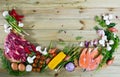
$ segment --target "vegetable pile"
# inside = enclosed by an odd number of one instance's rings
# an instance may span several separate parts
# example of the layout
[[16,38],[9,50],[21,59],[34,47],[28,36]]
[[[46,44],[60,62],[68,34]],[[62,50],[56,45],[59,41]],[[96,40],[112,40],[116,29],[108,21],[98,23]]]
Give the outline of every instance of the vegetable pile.
[[[95,39],[88,41],[89,40],[82,41],[77,45],[72,45],[66,46],[62,49],[58,49],[57,47],[52,47],[52,43],[50,43],[49,47],[44,47],[44,48],[40,46],[36,46],[32,44],[24,38],[25,35],[29,35],[28,33],[24,31],[22,27],[25,25],[22,22],[23,15],[19,15],[14,8],[13,10],[3,12],[3,15],[5,19],[8,23],[4,25],[5,32],[9,34],[6,37],[4,45],[4,50],[0,49],[1,53],[0,55],[2,60],[3,66],[10,74],[15,75],[17,76],[26,74],[28,72],[43,72],[47,69],[54,70],[58,72],[63,67],[64,67],[66,71],[71,72],[75,70],[77,68],[81,68],[85,71],[91,71],[96,70],[101,68],[105,65],[110,65],[112,64],[114,59],[113,54],[116,50],[119,44],[119,38],[116,33],[119,31],[115,28],[115,26],[116,24],[111,21],[113,17],[111,14],[105,14],[100,17],[96,16],[95,19],[99,24],[99,25],[95,27],[96,32],[100,38],[99,39]],[[82,37],[78,36],[80,37],[76,37],[77,42]],[[64,41],[61,42],[64,43]]]

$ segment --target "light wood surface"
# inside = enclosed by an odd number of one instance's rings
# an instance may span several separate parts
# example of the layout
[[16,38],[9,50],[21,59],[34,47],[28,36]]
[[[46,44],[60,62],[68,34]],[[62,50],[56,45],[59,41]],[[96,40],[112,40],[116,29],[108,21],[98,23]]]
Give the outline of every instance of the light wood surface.
[[[93,28],[93,27],[97,25],[97,24],[94,20],[94,16],[99,15],[103,15],[101,14],[108,13],[112,14],[119,17],[116,20],[114,17],[113,21],[117,23],[116,29],[120,30],[120,4],[120,0],[0,0],[0,47],[3,48],[4,40],[7,34],[5,33],[3,29],[3,25],[5,22],[4,18],[2,16],[2,11],[5,10],[15,8],[21,14],[25,15],[25,17],[23,21],[25,25],[24,28],[30,35],[25,38],[29,40],[29,41],[37,45],[48,46],[48,45],[52,39],[54,41],[59,41],[61,40],[66,42],[66,44],[74,44],[74,43],[78,44],[79,40],[78,42],[75,38],[78,36],[82,36],[83,37],[81,40],[81,41],[90,40],[98,38]],[[59,73],[58,77],[120,77],[120,51],[119,53],[120,49],[119,47],[116,51],[118,51],[114,54],[115,56],[115,60],[113,64],[102,70],[98,72],[93,72],[95,71],[89,72],[82,72],[82,70],[78,69],[71,73],[64,71],[64,69]],[[43,73],[33,73],[23,76],[24,77],[54,77],[55,72],[53,71],[49,71],[49,70]],[[6,71],[2,69],[1,65],[1,61],[0,64],[0,77],[12,77],[14,76],[10,76]],[[55,45],[60,48],[62,48],[60,44]],[[120,35],[120,31],[118,33],[119,37]],[[58,32],[61,30],[63,30],[62,32]]]

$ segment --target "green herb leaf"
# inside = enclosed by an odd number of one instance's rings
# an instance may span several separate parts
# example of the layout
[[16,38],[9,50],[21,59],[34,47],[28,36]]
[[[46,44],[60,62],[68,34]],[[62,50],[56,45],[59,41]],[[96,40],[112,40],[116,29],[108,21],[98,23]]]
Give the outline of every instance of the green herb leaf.
[[76,39],[76,40],[80,40],[82,37],[81,36],[77,36]]
[[114,23],[110,23],[110,24],[106,26],[109,28],[113,27],[117,24]]
[[95,16],[95,21],[99,22],[100,20],[99,16]]

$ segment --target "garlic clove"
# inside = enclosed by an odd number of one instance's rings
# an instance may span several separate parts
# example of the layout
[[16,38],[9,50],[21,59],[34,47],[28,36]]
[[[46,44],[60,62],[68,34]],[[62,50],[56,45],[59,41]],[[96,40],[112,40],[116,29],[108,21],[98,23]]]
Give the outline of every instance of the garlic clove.
[[33,71],[32,70],[32,66],[31,65],[27,65],[26,67],[26,71],[29,72]]
[[103,36],[102,39],[102,40],[107,41],[107,36]]
[[93,46],[94,42],[95,41],[90,41],[90,46]]
[[103,45],[104,43],[105,45],[105,41],[103,40],[99,40],[99,44]]
[[82,47],[84,46],[84,42],[80,42],[79,46]]
[[96,47],[98,43],[98,40],[96,38],[93,42],[93,46]]
[[100,36],[104,36],[105,34],[104,30],[97,30],[98,35]]
[[3,13],[3,17],[5,17],[10,14],[9,13],[8,11],[4,11]]

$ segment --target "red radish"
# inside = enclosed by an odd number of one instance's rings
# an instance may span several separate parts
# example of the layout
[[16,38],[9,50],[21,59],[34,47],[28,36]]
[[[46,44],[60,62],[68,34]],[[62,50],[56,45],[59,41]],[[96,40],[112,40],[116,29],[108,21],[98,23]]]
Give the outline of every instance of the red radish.
[[70,56],[66,56],[64,60],[66,61],[70,59]]
[[114,59],[114,58],[107,61],[107,65],[111,65],[113,63]]
[[115,28],[109,28],[108,30],[112,32],[117,32],[119,31]]

